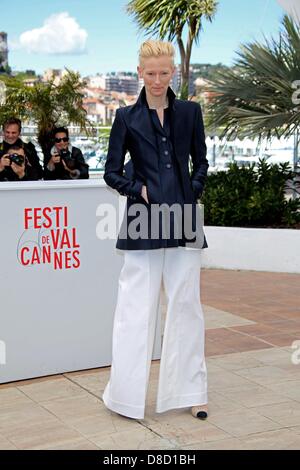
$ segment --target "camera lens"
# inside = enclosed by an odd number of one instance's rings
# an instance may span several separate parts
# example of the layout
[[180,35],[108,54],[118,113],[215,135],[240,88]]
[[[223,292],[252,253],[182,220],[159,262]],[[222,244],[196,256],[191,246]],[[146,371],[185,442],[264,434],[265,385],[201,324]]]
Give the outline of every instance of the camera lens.
[[9,156],[11,163],[14,163],[19,166],[22,166],[24,162],[24,157],[22,155],[16,154],[10,154]]

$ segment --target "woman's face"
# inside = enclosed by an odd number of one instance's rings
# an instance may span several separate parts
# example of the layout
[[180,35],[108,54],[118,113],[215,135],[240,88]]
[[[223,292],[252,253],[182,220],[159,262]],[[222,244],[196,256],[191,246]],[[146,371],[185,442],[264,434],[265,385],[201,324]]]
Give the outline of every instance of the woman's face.
[[142,59],[142,63],[137,67],[139,78],[143,78],[146,92],[154,97],[158,97],[166,95],[168,87],[172,78],[175,69],[172,58],[168,56],[161,56],[157,57],[151,57]]
[[58,152],[62,150],[68,150],[69,140],[67,136],[64,132],[59,132],[55,134],[55,146]]

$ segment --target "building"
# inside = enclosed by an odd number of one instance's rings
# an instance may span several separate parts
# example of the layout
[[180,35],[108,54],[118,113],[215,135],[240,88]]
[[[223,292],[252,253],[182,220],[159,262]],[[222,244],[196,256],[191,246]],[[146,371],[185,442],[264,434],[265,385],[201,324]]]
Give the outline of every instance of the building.
[[138,91],[138,79],[134,75],[122,73],[112,73],[108,74],[98,75],[94,77],[90,77],[89,84],[92,87],[96,87],[101,88],[106,91],[110,92],[114,91],[127,94],[128,95],[136,95]]
[[3,68],[7,68],[8,66],[8,48],[7,37],[7,33],[3,32],[0,32],[0,69]]
[[37,82],[38,84],[41,80],[40,81],[40,77],[29,77],[31,78],[27,78],[23,80],[23,84],[28,86],[30,87],[34,87]]
[[119,106],[119,103],[110,97],[100,96],[96,98],[87,97],[83,99],[83,106],[87,113],[87,118],[92,122],[96,124],[105,125],[103,126],[111,125],[114,119],[116,110]]
[[97,124],[107,126],[111,125],[115,117],[116,110],[120,107],[131,105],[135,103],[136,99],[136,95],[131,95],[114,91],[110,92],[105,91],[100,88],[99,89],[87,87],[84,90],[83,106],[87,112],[87,116],[89,120]]
[[103,84],[105,83],[103,80],[103,76],[99,74],[95,75],[97,76],[92,76],[86,77],[88,84],[91,89],[99,89],[97,88],[103,89]]
[[63,77],[68,74],[68,73],[66,69],[47,69],[44,73],[42,79],[42,80],[46,82],[51,82],[49,81],[54,80],[54,84],[58,86],[60,82]]

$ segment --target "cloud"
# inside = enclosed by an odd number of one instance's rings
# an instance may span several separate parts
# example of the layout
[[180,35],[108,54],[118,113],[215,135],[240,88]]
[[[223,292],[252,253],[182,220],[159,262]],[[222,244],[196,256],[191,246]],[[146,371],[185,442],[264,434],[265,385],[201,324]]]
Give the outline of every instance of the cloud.
[[32,53],[56,54],[82,54],[86,52],[86,42],[88,34],[85,30],[80,27],[75,18],[71,17],[68,12],[63,12],[61,13],[53,14],[45,20],[42,27],[30,30],[22,33],[19,40],[21,47]]
[[9,51],[13,51],[18,50],[21,48],[20,42],[18,38],[16,39],[17,38],[10,39],[12,38],[8,37],[8,45]]

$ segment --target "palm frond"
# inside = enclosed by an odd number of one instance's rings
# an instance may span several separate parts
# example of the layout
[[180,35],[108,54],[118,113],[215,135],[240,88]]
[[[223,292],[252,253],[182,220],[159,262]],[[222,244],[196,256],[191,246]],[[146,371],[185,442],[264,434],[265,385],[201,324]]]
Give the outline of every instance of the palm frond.
[[292,18],[285,16],[282,23],[283,27],[278,39],[265,40],[262,44],[256,41],[249,44],[242,45],[238,52],[233,69],[218,73],[210,88],[215,96],[208,108],[209,114],[208,123],[210,127],[220,126],[224,128],[222,135],[242,135],[269,137],[273,135],[287,137],[291,136],[299,126],[300,120],[300,109],[295,106],[292,99],[295,89],[292,84],[299,78],[300,60],[300,27]]
[[68,69],[65,75],[59,84],[55,85],[54,81],[35,83],[34,86],[28,86],[21,81],[13,78],[5,78],[6,93],[5,102],[0,109],[0,125],[9,117],[14,116],[18,117],[22,120],[27,120],[37,124],[40,144],[43,146],[46,138],[56,125],[67,125],[71,123],[79,126],[86,131],[91,124],[87,118],[85,109],[83,107],[83,88],[85,84],[81,79],[80,75]]

